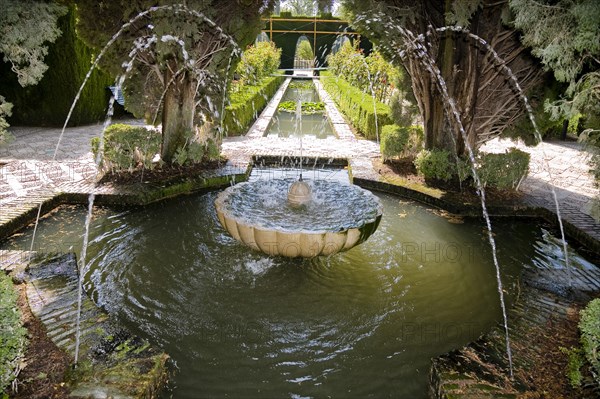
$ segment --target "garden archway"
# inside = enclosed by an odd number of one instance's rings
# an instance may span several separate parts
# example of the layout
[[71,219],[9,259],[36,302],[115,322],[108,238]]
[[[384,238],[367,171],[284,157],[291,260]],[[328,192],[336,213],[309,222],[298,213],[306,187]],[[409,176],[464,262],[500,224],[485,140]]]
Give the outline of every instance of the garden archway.
[[292,71],[294,67],[294,58],[298,41],[304,35],[311,43],[315,58],[315,68],[326,67],[326,57],[330,53],[335,41],[342,35],[353,41],[359,40],[358,47],[362,49],[366,55],[372,51],[372,44],[366,38],[350,28],[349,22],[332,17],[328,19],[300,17],[289,17],[285,18],[273,16],[263,20],[265,24],[263,31],[277,47],[282,49],[280,68]]

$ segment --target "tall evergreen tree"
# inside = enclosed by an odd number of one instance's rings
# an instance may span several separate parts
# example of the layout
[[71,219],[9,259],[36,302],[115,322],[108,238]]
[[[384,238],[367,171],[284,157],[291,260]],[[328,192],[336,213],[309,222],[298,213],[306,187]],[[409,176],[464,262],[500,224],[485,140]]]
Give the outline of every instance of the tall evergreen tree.
[[554,118],[568,118],[579,113],[594,115],[600,115],[600,3],[596,0],[560,0],[556,1],[540,0],[510,0],[510,6],[515,16],[514,25],[523,32],[522,40],[524,44],[531,47],[534,55],[540,58],[546,69],[552,71],[557,81],[567,83],[568,87],[563,98],[546,106]]
[[134,0],[99,1],[95,0],[78,0],[80,35],[93,46],[101,48],[130,20],[135,19],[107,51],[102,64],[116,75],[123,73],[123,64],[133,60],[133,68],[125,83],[126,102],[128,110],[139,116],[144,115],[151,119],[157,111],[161,116],[163,137],[161,151],[163,161],[171,162],[177,150],[185,145],[194,130],[195,120],[218,120],[224,91],[225,76],[235,69],[236,56],[232,58],[236,45],[242,49],[253,41],[261,29],[261,16],[272,9],[274,0],[239,0],[226,2],[214,0],[191,0],[182,5],[173,5],[172,1]]
[[[57,21],[60,16],[66,14],[68,8],[49,2],[26,0],[0,0],[0,51],[4,61],[10,63],[12,71],[17,74],[19,84],[23,87],[36,84],[43,76],[48,67],[43,61],[48,51],[47,44],[53,42],[60,36],[61,32],[57,27]],[[10,116],[12,105],[6,102],[4,97],[0,95],[0,143],[8,136],[5,130],[8,126],[5,117]]]
[[446,26],[460,26],[481,37],[491,45],[517,77],[523,89],[527,90],[538,82],[541,75],[541,69],[520,42],[518,32],[507,24],[510,19],[510,11],[507,3],[492,0],[448,1],[427,0],[420,2],[400,0],[345,0],[344,5],[354,20],[354,25],[378,45],[383,54],[405,68],[412,81],[412,88],[424,120],[425,144],[427,148],[445,148],[461,154],[465,152],[465,142],[449,122],[447,105],[440,94],[435,76],[425,67],[424,57],[430,57],[438,68],[456,105],[466,132],[468,143],[473,147],[501,134],[505,127],[517,119],[525,110],[508,81],[485,48],[463,33],[437,30]]

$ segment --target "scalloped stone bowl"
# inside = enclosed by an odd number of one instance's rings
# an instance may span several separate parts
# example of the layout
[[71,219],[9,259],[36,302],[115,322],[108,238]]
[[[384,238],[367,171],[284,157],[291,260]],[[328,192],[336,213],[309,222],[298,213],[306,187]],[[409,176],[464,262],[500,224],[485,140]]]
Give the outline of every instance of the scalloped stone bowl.
[[370,192],[354,185],[340,183],[333,181],[307,181],[311,188],[313,197],[310,203],[302,205],[290,204],[287,199],[288,189],[293,182],[290,178],[239,183],[222,191],[214,202],[219,221],[232,237],[248,246],[271,256],[298,257],[313,257],[321,255],[331,255],[341,251],[345,251],[363,242],[376,231],[382,216],[382,205],[378,198]]

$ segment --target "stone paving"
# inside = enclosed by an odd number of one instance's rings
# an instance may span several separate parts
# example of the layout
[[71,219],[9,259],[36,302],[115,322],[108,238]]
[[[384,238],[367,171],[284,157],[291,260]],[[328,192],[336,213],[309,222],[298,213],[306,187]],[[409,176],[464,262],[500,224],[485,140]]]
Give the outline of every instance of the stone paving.
[[512,141],[495,139],[487,143],[480,150],[490,152],[502,152],[511,147],[516,147],[531,154],[529,174],[520,186],[520,191],[525,194],[525,199],[529,204],[546,208],[556,213],[553,190],[558,201],[561,217],[598,241],[600,240],[600,190],[596,186],[590,171],[589,161],[591,156],[580,143],[569,141],[544,142],[534,147],[528,147],[521,143],[516,144]]

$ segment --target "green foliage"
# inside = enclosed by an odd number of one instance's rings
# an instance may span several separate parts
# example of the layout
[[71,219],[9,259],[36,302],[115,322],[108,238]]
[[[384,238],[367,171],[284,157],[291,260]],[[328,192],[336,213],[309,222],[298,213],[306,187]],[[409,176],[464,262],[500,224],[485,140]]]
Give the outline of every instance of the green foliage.
[[469,27],[470,20],[473,15],[483,4],[482,0],[460,0],[458,1],[453,1],[451,7],[451,11],[447,12],[445,16],[446,22],[449,25],[455,25],[463,27]]
[[236,71],[239,76],[239,85],[255,85],[266,77],[274,73],[277,69],[280,63],[281,53],[281,49],[277,49],[273,42],[259,42],[254,45],[250,46],[245,50],[237,67]]
[[358,88],[369,95],[374,95],[378,101],[388,101],[393,91],[394,86],[397,85],[401,75],[399,70],[386,61],[378,51],[373,51],[369,56],[365,57],[359,49],[355,47],[347,40],[342,46],[339,51],[327,57],[327,62],[330,68],[331,73],[345,80],[353,86]]
[[214,133],[212,124],[208,124],[195,129],[195,132],[190,132],[186,137],[185,144],[176,151],[173,162],[181,166],[188,164],[193,164],[200,163],[206,160],[212,160],[220,157],[220,148],[215,139],[211,138],[217,136]]
[[560,351],[568,357],[567,367],[566,374],[572,387],[577,388],[581,387],[583,377],[581,371],[585,361],[581,348],[569,348],[559,347]]
[[[530,158],[530,154],[513,147],[502,153],[487,153],[479,152],[475,158],[475,165],[476,171],[481,183],[485,187],[493,187],[505,190],[518,190],[521,183],[528,174]],[[466,159],[459,159],[456,168],[458,177],[461,182],[473,177],[473,173],[470,160]]]
[[201,143],[193,141],[186,144],[185,146],[178,148],[175,154],[174,163],[178,164],[182,166],[187,163],[198,163],[202,161],[204,157],[206,147]]
[[[564,85],[559,83],[552,79],[546,79],[541,87],[532,90],[526,94],[533,111],[533,115],[542,138],[559,137],[562,131],[563,125],[562,120],[554,119],[550,113],[546,112],[544,104],[557,100],[564,89]],[[537,142],[533,132],[532,124],[528,114],[523,114],[511,125],[503,130],[503,137],[516,139],[519,138],[528,144],[534,144]]]
[[380,145],[382,155],[384,160],[399,156],[405,153],[414,152],[422,146],[423,134],[423,129],[419,126],[400,126],[393,124],[395,125],[387,125],[382,128],[381,140]]
[[600,387],[600,299],[593,299],[580,313],[579,329],[581,334],[581,341],[582,349],[586,359],[592,367],[592,373],[598,386]]
[[407,128],[406,130],[397,125],[387,125],[382,128],[380,147],[383,158],[385,160],[398,156],[404,151],[408,141],[409,136]]
[[17,295],[13,286],[11,279],[3,273],[0,273],[0,396],[6,394],[9,385],[15,377],[15,371],[19,365],[25,351],[27,330],[22,326],[20,310],[17,307]]
[[257,85],[246,85],[240,87],[230,95],[230,103],[225,109],[225,114],[223,120],[223,130],[225,134],[231,136],[245,134],[248,128],[268,102],[269,99],[274,95],[284,79],[281,75],[274,77],[266,77]]
[[582,119],[584,119],[584,115],[580,113],[578,113],[569,118],[568,128],[567,132],[572,134],[577,135],[582,132],[583,128]]
[[[0,47],[0,52],[3,56],[3,60],[11,66],[10,70],[16,75],[20,88],[38,83],[42,78],[48,67],[43,61],[48,52],[47,43],[52,43],[60,36],[61,31],[57,26],[57,19],[66,13],[67,8],[58,4],[27,0],[0,0]],[[5,130],[9,126],[6,119],[11,115],[11,104],[0,94],[0,145],[10,142],[13,137]],[[2,87],[6,82],[6,77],[10,72],[2,72]],[[6,94],[4,86],[1,91]]]
[[50,2],[45,2],[26,0],[0,0],[1,11],[0,16],[0,51],[4,56],[4,61],[11,63],[13,72],[17,74],[19,83],[23,87],[35,84],[40,81],[48,67],[44,63],[44,58],[48,52],[46,44],[54,42],[60,35],[61,31],[57,26],[57,19],[68,11],[66,7]]
[[[91,61],[94,56],[93,51],[77,38],[75,30],[75,12],[73,6],[67,15],[60,18],[58,24],[63,33],[49,48],[48,54],[45,58],[48,68],[44,76],[36,86],[23,88],[18,83],[15,76],[9,73],[6,79],[1,82],[2,90],[14,105],[11,123],[31,125],[47,125],[62,126],[74,99],[91,65]],[[96,69],[90,77],[71,116],[70,125],[76,125],[95,122],[105,117],[108,100],[108,92],[107,87],[115,81],[111,77]]]
[[282,13],[289,12],[291,16],[315,16],[315,11],[314,4],[312,0],[286,0],[282,2]]
[[13,104],[6,102],[4,97],[0,95],[0,146],[10,143],[13,139],[13,136],[6,130],[9,126],[5,118],[11,116]]
[[[102,170],[116,172],[126,170],[133,170],[139,167],[151,168],[154,156],[159,152],[161,139],[160,135],[157,131],[141,126],[136,126],[121,124],[114,124],[107,128],[104,135],[104,148],[102,162]],[[97,158],[98,155],[100,142],[98,137],[92,140],[92,151]]]
[[303,60],[312,60],[314,57],[314,55],[312,47],[309,41],[307,40],[301,40],[298,44],[296,51],[296,58]]
[[423,150],[418,153],[416,158],[414,164],[419,174],[423,175],[426,179],[434,179],[446,181],[450,180],[454,173],[455,167],[450,160],[450,153],[446,150],[433,149],[431,150]]
[[546,107],[554,119],[567,118],[578,113],[600,113],[600,22],[600,9],[597,0],[562,0],[550,2],[535,0],[511,0],[509,4],[514,14],[514,25],[523,32],[522,40],[525,45],[532,47],[532,53],[540,58],[546,69],[551,70],[558,82],[565,82],[570,85],[565,92],[566,98],[547,103]]
[[477,159],[477,171],[481,182],[484,187],[490,186],[502,189],[508,189],[517,190],[521,183],[528,174],[530,158],[530,154],[513,147],[509,149],[504,153],[479,153]]
[[[123,65],[130,60],[132,48],[135,48],[135,61],[124,85],[127,109],[132,110],[136,115],[151,118],[157,114],[162,122],[162,135],[161,158],[167,162],[172,162],[178,149],[186,144],[184,133],[194,130],[194,121],[220,121],[226,84],[234,74],[238,61],[238,47],[243,49],[254,41],[263,24],[261,17],[272,10],[274,2],[231,1],[217,2],[202,0],[189,0],[177,4],[167,0],[116,0],[108,2],[99,2],[95,0],[78,0],[77,4],[78,16],[78,34],[92,46],[102,49],[120,27],[124,28],[118,37],[105,52],[100,65],[115,75],[123,74]],[[138,22],[128,28],[124,23],[136,18]],[[261,73],[261,70],[247,73]]]
[[[325,104],[322,102],[301,102],[301,110],[302,114],[307,114],[305,115],[312,114],[323,113],[325,109]],[[297,104],[295,101],[283,101],[279,103],[278,109],[287,112],[294,113],[296,112]]]
[[[373,98],[359,89],[353,86],[348,82],[341,78],[332,76],[330,72],[322,72],[321,74],[323,87],[331,96],[335,101],[341,111],[348,117],[355,128],[368,139],[375,139],[380,134],[382,126],[392,124],[389,105],[379,102],[373,102]],[[374,128],[376,127],[375,120],[377,118],[377,125],[379,132]]]

